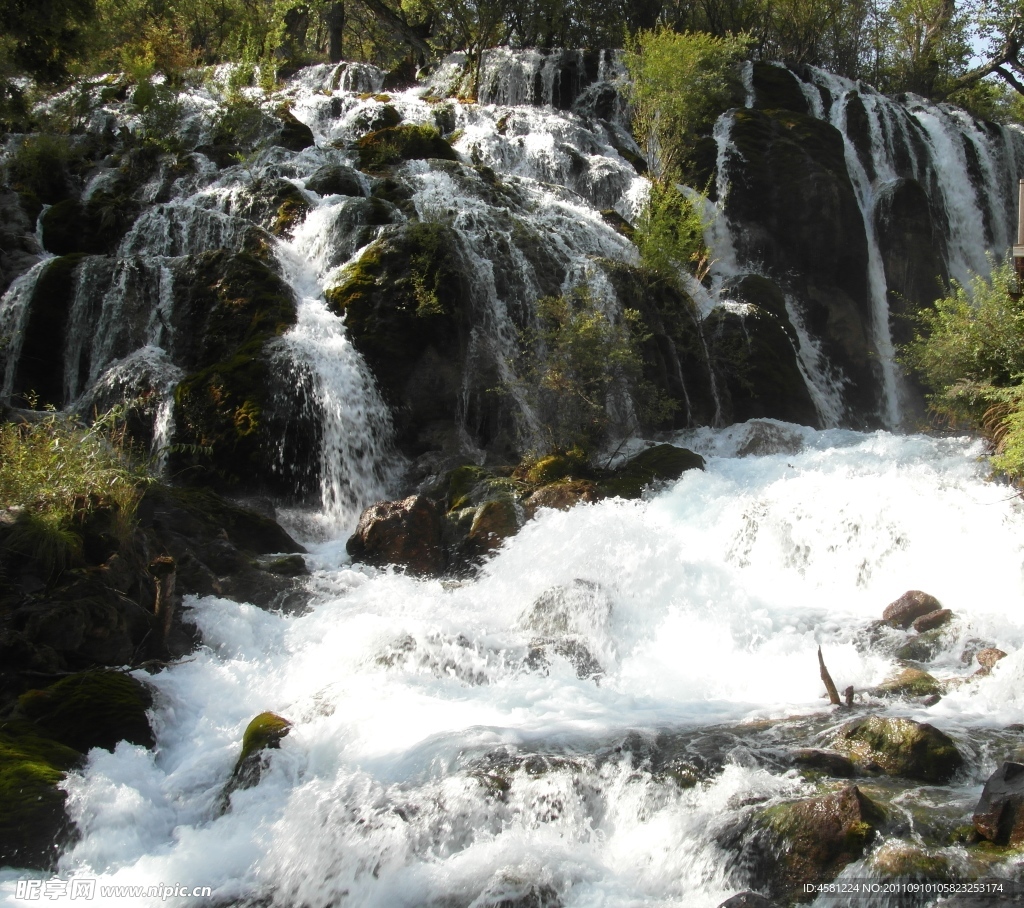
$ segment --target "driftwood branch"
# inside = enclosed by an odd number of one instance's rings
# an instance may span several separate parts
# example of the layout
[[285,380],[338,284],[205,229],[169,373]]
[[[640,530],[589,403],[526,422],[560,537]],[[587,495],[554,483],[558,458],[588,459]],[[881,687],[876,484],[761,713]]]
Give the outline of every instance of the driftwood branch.
[[824,682],[829,698],[831,705],[842,705],[837,688],[824,662],[820,645],[818,648],[818,658],[821,680]]

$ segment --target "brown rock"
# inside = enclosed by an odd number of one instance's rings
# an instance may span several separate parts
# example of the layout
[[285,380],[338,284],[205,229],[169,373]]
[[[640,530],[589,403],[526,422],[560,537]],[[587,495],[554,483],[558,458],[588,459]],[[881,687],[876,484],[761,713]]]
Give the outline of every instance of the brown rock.
[[357,561],[380,566],[392,564],[404,567],[414,574],[435,576],[445,569],[446,559],[442,543],[442,516],[436,505],[425,496],[411,496],[401,501],[384,501],[371,505],[363,511],[355,532],[347,543],[347,552]]
[[962,767],[965,761],[953,741],[945,734],[927,723],[921,723],[906,718],[871,715],[852,720],[840,728],[833,742],[834,749],[848,756],[859,766],[865,769],[936,784],[946,784]]
[[594,502],[600,500],[600,495],[594,482],[587,480],[574,480],[570,479],[549,484],[531,494],[523,504],[527,515],[531,519],[540,508],[550,508],[560,510],[567,510],[581,502]]
[[999,845],[1016,845],[1024,842],[1024,764],[1005,761],[987,781],[973,816],[973,824],[979,836]]
[[508,496],[488,500],[476,510],[468,536],[468,541],[478,552],[488,552],[497,549],[505,539],[517,534],[520,524],[516,504]]
[[883,619],[896,627],[907,628],[917,618],[942,609],[941,605],[935,597],[918,590],[910,590],[886,607],[883,613]]
[[976,657],[983,670],[987,673],[994,667],[997,662],[1006,657],[1007,653],[997,648],[992,647],[981,650]]
[[923,633],[930,630],[944,626],[952,619],[953,615],[952,611],[948,609],[937,609],[913,620],[912,627],[919,633]]

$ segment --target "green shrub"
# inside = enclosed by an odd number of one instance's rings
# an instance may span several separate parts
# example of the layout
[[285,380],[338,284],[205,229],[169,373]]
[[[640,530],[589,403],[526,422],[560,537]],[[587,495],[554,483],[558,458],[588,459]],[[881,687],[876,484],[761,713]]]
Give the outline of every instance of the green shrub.
[[145,462],[132,451],[119,420],[126,410],[119,407],[87,428],[62,415],[52,414],[33,424],[0,423],[0,509],[14,510],[18,517],[4,539],[5,547],[44,566],[48,573],[58,573],[79,556],[83,542],[76,530],[99,508],[112,512],[117,532],[126,537],[132,528],[135,510],[149,476]]
[[710,263],[710,254],[704,240],[705,220],[703,212],[703,197],[687,198],[676,185],[662,181],[656,181],[651,184],[648,200],[637,222],[633,237],[645,268],[659,278],[676,281],[680,272],[685,271],[694,274],[700,279],[704,278]]
[[630,94],[634,107],[634,131],[639,141],[647,147],[651,172],[657,178],[671,181],[684,180],[696,137],[709,134],[719,114],[741,102],[743,91],[736,64],[745,56],[749,42],[746,37],[717,37],[701,32],[676,33],[665,27],[653,30],[641,30],[628,43],[625,62],[631,76]]
[[968,287],[952,281],[949,293],[918,315],[916,338],[902,350],[902,360],[914,369],[930,393],[928,400],[932,411],[948,425],[983,432],[994,445],[993,466],[1017,482],[1024,478],[1024,300],[1014,294],[1017,280],[1009,263],[994,266],[990,277],[973,276]]
[[538,327],[524,333],[518,377],[509,390],[526,401],[538,419],[543,452],[571,453],[582,458],[603,442],[633,434],[642,424],[663,419],[675,406],[644,378],[640,346],[646,338],[638,310],[627,309],[614,321],[584,287],[562,296],[543,298],[537,302]]

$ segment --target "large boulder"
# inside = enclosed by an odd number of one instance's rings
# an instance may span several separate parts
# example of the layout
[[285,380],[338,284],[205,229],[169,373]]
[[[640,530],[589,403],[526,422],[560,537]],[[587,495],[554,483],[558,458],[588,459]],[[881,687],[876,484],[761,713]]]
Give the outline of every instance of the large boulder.
[[802,898],[804,884],[827,882],[835,878],[842,868],[861,857],[885,821],[884,812],[854,785],[847,785],[836,792],[818,797],[780,804],[764,809],[755,820],[755,849],[762,856],[754,875],[771,896],[788,902]]
[[980,837],[998,845],[1019,845],[1024,842],[1024,764],[1013,762],[1004,762],[987,780],[972,818],[975,830]]
[[445,569],[447,560],[442,542],[442,513],[434,502],[423,496],[412,496],[400,501],[384,501],[371,505],[363,511],[355,532],[347,541],[347,551],[354,560],[378,566],[398,565],[417,575],[438,575]]
[[929,724],[908,719],[873,715],[852,720],[840,728],[831,744],[834,749],[850,757],[860,768],[935,784],[944,784],[950,781],[964,765],[964,760],[952,739]]
[[667,482],[677,480],[686,472],[693,469],[704,470],[705,458],[687,449],[665,443],[650,447],[635,456],[598,483],[598,491],[603,497],[639,498],[647,487],[658,482]]
[[910,590],[888,605],[883,612],[883,620],[889,622],[893,627],[907,628],[918,618],[940,610],[942,606],[934,596],[919,590]]

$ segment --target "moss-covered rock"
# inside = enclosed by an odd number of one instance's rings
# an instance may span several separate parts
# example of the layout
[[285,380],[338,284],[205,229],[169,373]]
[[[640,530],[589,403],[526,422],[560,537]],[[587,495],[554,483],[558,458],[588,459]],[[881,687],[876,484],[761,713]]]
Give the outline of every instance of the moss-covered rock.
[[755,61],[752,65],[752,85],[755,97],[754,107],[758,109],[785,110],[804,115],[810,114],[808,102],[795,75],[787,68],[763,61]]
[[[397,438],[405,450],[416,455],[432,446],[428,436],[436,424],[453,424],[463,404],[465,358],[470,338],[469,294],[458,239],[452,229],[440,224],[415,222],[389,233],[371,246],[326,295],[332,310],[345,316],[348,333],[374,373],[385,396],[394,409]],[[488,373],[473,377],[490,388],[497,387],[498,378]],[[482,432],[496,416],[489,411],[483,415]],[[485,405],[496,409],[500,402],[488,400]]]
[[43,245],[46,250],[57,255],[67,255],[75,253],[98,254],[108,254],[115,251],[118,244],[138,216],[140,206],[129,197],[104,193],[95,195],[85,204],[76,199],[67,199],[52,206],[43,213],[41,220]]
[[677,480],[685,472],[692,469],[704,469],[704,459],[692,451],[669,444],[660,444],[647,449],[628,461],[610,476],[599,481],[597,490],[604,497],[639,498],[647,487],[656,482]]
[[17,714],[33,722],[43,734],[83,754],[96,746],[112,751],[119,740],[151,748],[156,743],[146,714],[152,705],[152,695],[145,685],[128,674],[114,671],[88,671],[69,676],[46,688],[26,692],[18,700]]
[[533,517],[542,507],[558,510],[567,510],[580,503],[592,503],[600,500],[601,496],[597,483],[591,480],[566,478],[544,485],[528,496],[522,503],[527,517]]
[[355,118],[352,125],[359,133],[368,133],[398,126],[402,121],[403,117],[392,104],[378,102],[378,104],[364,108]]
[[257,181],[238,200],[231,213],[251,220],[276,236],[289,236],[294,226],[306,216],[311,206],[301,190],[288,180],[280,178]]
[[911,636],[895,650],[896,658],[904,661],[929,662],[940,652],[949,641],[950,637],[943,628],[937,628],[923,633]]
[[57,787],[67,772],[82,760],[82,755],[74,750],[40,735],[35,727],[25,721],[9,720],[0,723],[0,801],[3,805],[0,815],[0,865],[43,869],[51,867],[55,862],[60,841],[69,826],[63,809],[68,795]]
[[322,196],[337,195],[358,197],[366,194],[362,183],[356,171],[343,166],[330,164],[322,167],[312,174],[305,182],[306,188]]
[[315,145],[315,139],[309,127],[300,121],[288,109],[280,109],[277,113],[278,118],[281,122],[281,127],[274,141],[278,145],[292,151],[298,152]]
[[279,748],[281,742],[291,730],[292,722],[272,712],[266,711],[254,717],[247,726],[243,735],[242,748],[224,793],[225,800],[234,790],[250,788],[258,783],[267,764],[269,751]]
[[834,748],[850,757],[862,768],[936,784],[945,784],[964,766],[964,760],[953,741],[945,734],[927,723],[919,723],[914,720],[873,715],[856,719],[842,726],[832,742]]
[[356,144],[361,170],[373,171],[408,160],[438,159],[455,161],[459,158],[454,150],[435,127],[425,125],[397,125],[372,132],[359,139]]
[[873,691],[875,695],[886,697],[902,697],[923,698],[932,696],[941,693],[941,687],[936,679],[926,671],[911,667],[907,667],[894,677],[884,682]]
[[246,253],[209,252],[192,258],[176,277],[176,358],[189,373],[178,385],[175,394],[175,432],[171,467],[193,481],[199,478],[222,487],[268,489],[287,496],[313,487],[320,464],[316,454],[319,428],[308,402],[309,380],[300,373],[284,374],[273,366],[273,342],[296,321],[296,302],[288,285],[263,261]]
[[833,794],[767,807],[754,820],[759,833],[758,848],[764,856],[757,871],[771,895],[787,901],[800,899],[803,895],[803,884],[829,882],[848,864],[860,858],[886,819],[881,809],[854,785],[848,785]]

